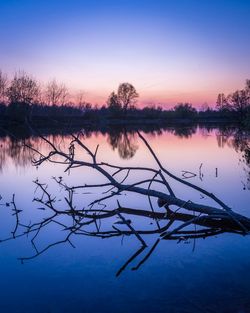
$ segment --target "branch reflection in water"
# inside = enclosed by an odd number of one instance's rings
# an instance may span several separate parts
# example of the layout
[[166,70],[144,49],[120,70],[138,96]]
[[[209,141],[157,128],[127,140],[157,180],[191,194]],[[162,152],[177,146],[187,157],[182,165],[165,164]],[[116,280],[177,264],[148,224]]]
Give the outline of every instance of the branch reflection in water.
[[[84,133],[73,135],[69,147],[63,150],[57,146],[58,142],[42,136],[40,139],[50,146],[50,151],[46,154],[42,153],[37,146],[26,144],[25,148],[33,157],[33,165],[38,166],[48,161],[52,163],[65,165],[65,172],[81,168],[90,168],[103,176],[105,182],[96,184],[68,185],[61,176],[52,178],[61,191],[54,195],[49,191],[49,186],[36,179],[35,183],[37,192],[33,200],[38,205],[37,209],[44,211],[44,217],[39,221],[27,225],[21,221],[22,211],[17,208],[14,195],[10,205],[16,221],[12,236],[1,241],[6,241],[23,236],[30,235],[32,244],[35,252],[32,256],[19,258],[23,262],[36,257],[58,244],[67,243],[74,247],[72,239],[76,235],[90,236],[105,239],[116,237],[132,236],[138,241],[139,247],[117,272],[118,276],[134,259],[139,259],[132,269],[137,270],[150,256],[162,240],[175,240],[186,243],[193,239],[195,248],[195,240],[221,234],[226,232],[243,235],[249,234],[250,226],[250,219],[235,212],[220,199],[210,192],[182,178],[176,176],[164,167],[151,147],[142,135],[138,132],[138,136],[145,145],[157,164],[157,168],[139,167],[124,167],[99,161],[98,152],[98,145],[93,152],[84,143]],[[194,202],[188,199],[179,199],[170,184],[170,179],[208,197],[214,202],[214,206]],[[42,231],[46,230],[51,224],[55,224],[62,229],[65,236],[60,240],[48,243],[44,248],[38,250],[37,241]],[[123,196],[126,191],[127,196],[132,193],[141,195],[148,199],[150,210],[140,208],[127,208]],[[74,198],[79,196],[79,191],[89,190],[101,195],[80,208]],[[76,145],[89,155],[89,160],[81,159],[75,154]],[[150,220],[150,227],[145,229],[138,226],[138,218]],[[238,149],[246,155],[246,149],[249,149],[248,141],[244,141]],[[155,241],[151,246],[147,242],[147,235],[154,236]],[[119,137],[123,143],[129,141],[126,133]],[[138,180],[138,171],[147,174],[146,178]],[[239,135],[234,144],[239,147]],[[112,140],[117,148],[119,140]]]

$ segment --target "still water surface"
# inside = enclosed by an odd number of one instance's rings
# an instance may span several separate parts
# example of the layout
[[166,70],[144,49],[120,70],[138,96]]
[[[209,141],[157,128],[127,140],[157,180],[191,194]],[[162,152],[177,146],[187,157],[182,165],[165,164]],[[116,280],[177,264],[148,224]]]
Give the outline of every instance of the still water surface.
[[[75,249],[68,244],[55,246],[43,254],[22,264],[17,258],[33,255],[34,251],[29,238],[23,237],[0,243],[0,312],[17,313],[122,312],[157,312],[186,313],[199,312],[246,313],[250,311],[250,237],[226,233],[221,235],[196,240],[172,241],[162,241],[148,260],[136,271],[131,270],[141,259],[136,259],[116,278],[116,273],[120,268],[139,248],[140,244],[134,236],[117,237],[106,239],[82,236],[76,236],[72,239]],[[214,193],[237,212],[250,217],[249,205],[250,195],[250,168],[249,135],[242,131],[232,129],[226,130],[198,128],[194,129],[168,129],[160,133],[148,133],[144,135],[166,168],[176,175],[186,179]],[[24,142],[45,153],[50,147],[39,138],[14,139],[7,135],[0,138],[0,182],[1,208],[0,231],[1,239],[8,237],[16,223],[10,208],[4,204],[9,203],[14,192],[17,208],[23,210],[21,217],[28,223],[42,219],[44,212],[36,209],[37,205],[33,202],[35,187],[34,182],[38,177],[41,182],[48,184],[49,191],[58,198],[63,198],[62,193],[52,178],[62,176],[64,180],[71,184],[100,183],[104,182],[100,175],[85,169],[71,170],[70,175],[63,173],[66,166],[46,163],[37,168],[31,165],[33,153],[23,146]],[[93,150],[99,144],[98,160],[125,166],[144,166],[157,168],[157,166],[143,143],[136,134],[126,133],[118,133],[102,134],[97,132],[88,134],[83,142]],[[150,210],[146,197],[125,193],[125,195],[117,197],[122,205],[133,208]],[[180,198],[212,205],[211,201],[173,181],[169,182]],[[59,240],[64,234],[57,225],[52,225],[37,239],[37,246],[42,248],[48,242]],[[76,196],[76,205],[81,207],[101,194],[99,189],[87,193],[79,192]],[[47,137],[62,149],[67,149],[71,136],[49,136]],[[138,217],[132,221],[139,229],[153,229],[154,225],[147,220]],[[143,237],[149,246],[153,244],[158,235],[147,235]],[[89,157],[80,149],[76,155],[85,160]],[[109,206],[115,208],[116,198],[107,202]],[[189,178],[183,171],[193,172],[196,176]],[[165,211],[153,202],[155,209],[160,212]],[[137,179],[144,178],[143,174],[138,174]],[[104,223],[116,223],[112,219]]]

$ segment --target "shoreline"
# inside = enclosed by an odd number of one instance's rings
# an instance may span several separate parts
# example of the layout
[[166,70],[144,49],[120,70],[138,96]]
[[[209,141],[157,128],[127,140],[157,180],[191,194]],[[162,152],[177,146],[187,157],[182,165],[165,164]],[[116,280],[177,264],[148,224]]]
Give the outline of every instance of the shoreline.
[[139,119],[127,120],[115,119],[89,120],[79,118],[70,120],[60,119],[40,119],[34,120],[30,123],[5,120],[4,121],[0,119],[0,137],[10,136],[27,138],[25,137],[44,135],[68,135],[83,130],[87,133],[94,132],[108,133],[117,132],[133,132],[142,131],[146,133],[175,129],[189,129],[204,128],[211,129],[215,128],[224,129],[237,129],[245,131],[249,131],[250,129],[241,124],[237,121],[222,119],[173,119],[169,120],[157,119]]

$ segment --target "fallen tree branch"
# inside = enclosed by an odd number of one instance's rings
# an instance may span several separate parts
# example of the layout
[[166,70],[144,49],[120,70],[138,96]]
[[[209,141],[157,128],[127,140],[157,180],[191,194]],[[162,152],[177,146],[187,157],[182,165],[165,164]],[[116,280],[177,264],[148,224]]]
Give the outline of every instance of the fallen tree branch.
[[[227,232],[244,235],[250,231],[250,219],[235,212],[221,200],[212,193],[187,181],[185,175],[193,173],[184,171],[184,179],[177,177],[164,167],[144,137],[138,132],[139,136],[146,146],[156,162],[158,168],[138,167],[124,167],[97,161],[99,146],[92,152],[78,136],[74,135],[67,151],[62,151],[47,139],[41,136],[52,149],[46,154],[32,148],[35,155],[33,163],[36,167],[46,162],[65,165],[65,172],[83,168],[88,168],[102,175],[104,182],[90,184],[84,180],[80,185],[68,185],[61,177],[53,179],[65,194],[62,198],[63,202],[63,208],[59,207],[58,195],[52,195],[49,191],[49,186],[35,180],[36,190],[39,195],[34,197],[33,201],[39,205],[38,209],[50,212],[43,220],[26,225],[20,221],[19,214],[22,210],[17,210],[14,196],[11,202],[16,220],[12,236],[1,241],[5,241],[24,236],[31,236],[32,245],[35,251],[33,256],[19,258],[22,262],[36,257],[58,244],[67,243],[74,247],[70,237],[80,235],[105,239],[116,237],[133,236],[137,238],[141,246],[117,272],[117,276],[146,249],[149,249],[147,253],[133,269],[137,269],[146,262],[161,240],[175,240],[180,241],[190,239],[205,238]],[[150,209],[128,208],[115,199],[118,205],[117,209],[108,209],[109,205],[106,201],[121,196],[124,192],[145,196],[149,202]],[[215,202],[214,206],[195,202],[177,197],[170,183],[171,178],[183,185],[188,186],[192,190],[205,195]],[[65,235],[63,239],[50,243],[41,249],[37,249],[37,241],[41,232],[52,224],[58,225]],[[81,208],[77,208],[74,198],[76,193],[85,189],[101,192],[102,196],[84,204]],[[133,226],[134,217],[149,219],[157,223],[157,228],[151,226],[149,230]],[[150,248],[145,239],[145,235],[156,235],[155,243]],[[87,155],[90,160],[78,158],[75,152],[77,148],[82,149]],[[138,172],[151,176],[138,180]],[[193,224],[203,228],[190,231],[189,226]],[[101,222],[108,219],[105,229]],[[126,225],[126,229],[117,226],[118,224]],[[125,215],[130,216],[131,220],[126,219]],[[69,217],[65,221],[63,217]],[[131,183],[127,182],[130,177]],[[153,199],[158,200],[153,203]],[[163,207],[164,212],[160,211]],[[116,217],[119,221],[115,222]],[[123,178],[119,179],[122,174]]]

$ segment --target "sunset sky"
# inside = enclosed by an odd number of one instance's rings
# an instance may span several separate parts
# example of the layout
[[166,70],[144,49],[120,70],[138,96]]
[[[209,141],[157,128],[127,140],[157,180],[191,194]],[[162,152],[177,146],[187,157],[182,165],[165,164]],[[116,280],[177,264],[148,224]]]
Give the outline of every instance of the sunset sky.
[[112,90],[116,89],[120,82],[131,82],[139,92],[141,104],[161,104],[167,107],[181,101],[188,101],[198,106],[206,102],[213,105],[219,92],[227,93],[243,86],[246,78],[250,78],[250,0],[164,0],[70,0],[5,0],[0,0],[0,68],[11,75],[21,68],[43,82],[54,78],[65,83],[73,93],[83,89],[87,101],[102,104]]

